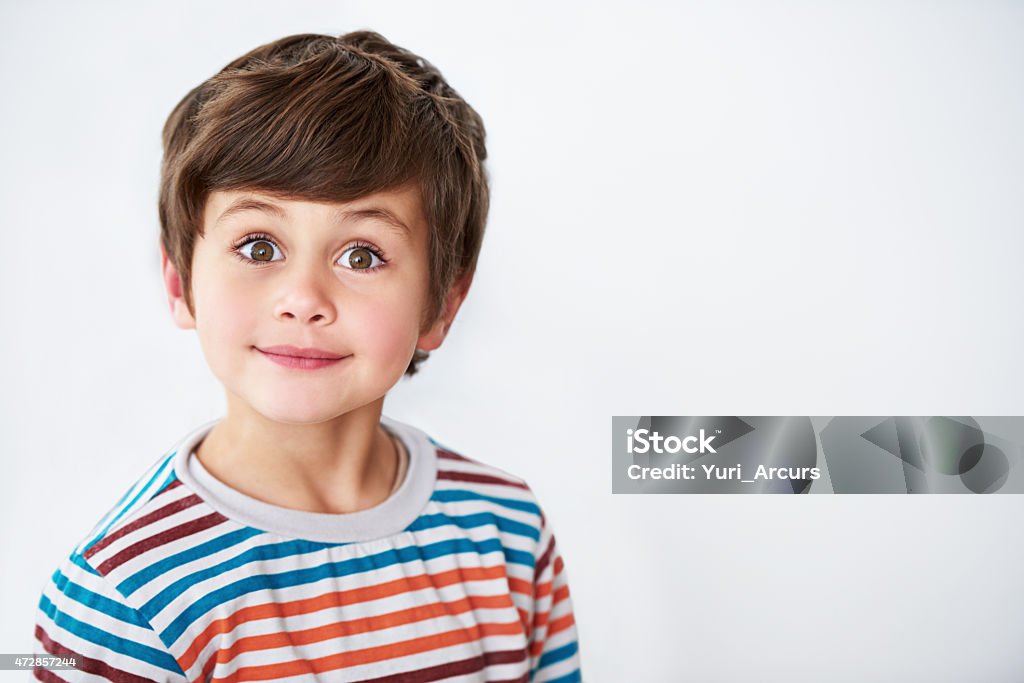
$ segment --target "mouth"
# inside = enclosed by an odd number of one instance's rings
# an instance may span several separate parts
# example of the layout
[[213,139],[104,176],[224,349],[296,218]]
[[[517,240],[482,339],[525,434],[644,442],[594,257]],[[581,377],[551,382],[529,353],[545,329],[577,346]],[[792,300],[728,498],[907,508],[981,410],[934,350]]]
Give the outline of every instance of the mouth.
[[333,352],[316,348],[305,348],[286,345],[276,345],[278,346],[260,347],[253,347],[264,353],[297,358],[303,358],[325,360],[339,360],[345,356]]
[[311,348],[303,348],[288,346],[273,346],[264,348],[252,347],[257,351],[270,360],[277,364],[288,368],[310,370],[332,366],[351,356],[343,356],[326,350]]

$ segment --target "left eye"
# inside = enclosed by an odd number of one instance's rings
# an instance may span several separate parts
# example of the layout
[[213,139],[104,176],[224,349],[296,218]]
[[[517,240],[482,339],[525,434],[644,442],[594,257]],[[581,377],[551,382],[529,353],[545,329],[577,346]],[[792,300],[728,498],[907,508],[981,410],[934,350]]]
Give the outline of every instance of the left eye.
[[[262,239],[254,239],[239,247],[239,251],[246,255],[250,260],[262,262],[281,260],[280,258],[272,258],[276,255],[279,255],[279,251],[272,242]],[[246,248],[252,246],[248,254],[245,253]]]
[[365,270],[377,267],[384,262],[374,252],[366,247],[356,246],[345,251],[340,258],[338,262],[347,268],[355,270]]

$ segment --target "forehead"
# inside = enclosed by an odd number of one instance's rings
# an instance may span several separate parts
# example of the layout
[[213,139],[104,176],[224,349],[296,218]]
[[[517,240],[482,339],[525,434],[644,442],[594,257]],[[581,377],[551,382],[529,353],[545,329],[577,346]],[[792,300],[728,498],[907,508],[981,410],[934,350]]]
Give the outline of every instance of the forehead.
[[230,190],[214,190],[207,197],[203,214],[204,232],[235,222],[241,215],[262,214],[284,221],[312,220],[333,223],[371,221],[410,239],[426,231],[426,221],[418,188],[412,184],[400,188],[373,193],[347,202],[328,202],[287,196],[258,189]]

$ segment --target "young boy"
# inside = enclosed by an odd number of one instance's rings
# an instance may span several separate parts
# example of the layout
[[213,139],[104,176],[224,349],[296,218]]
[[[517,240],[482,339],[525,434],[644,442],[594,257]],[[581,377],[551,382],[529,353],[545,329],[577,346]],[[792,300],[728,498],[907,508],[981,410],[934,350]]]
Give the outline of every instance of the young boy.
[[35,669],[39,680],[190,681],[580,681],[576,632],[564,567],[551,529],[527,484],[512,475],[447,449],[418,429],[381,415],[386,392],[442,344],[475,272],[488,206],[483,121],[430,63],[368,31],[339,36],[299,34],[254,49],[187,94],[167,120],[159,204],[163,273],[172,315],[179,328],[196,330],[206,361],[226,389],[227,415],[194,430],[160,458],[74,550],[43,590],[36,624],[37,653],[77,658],[77,670]]

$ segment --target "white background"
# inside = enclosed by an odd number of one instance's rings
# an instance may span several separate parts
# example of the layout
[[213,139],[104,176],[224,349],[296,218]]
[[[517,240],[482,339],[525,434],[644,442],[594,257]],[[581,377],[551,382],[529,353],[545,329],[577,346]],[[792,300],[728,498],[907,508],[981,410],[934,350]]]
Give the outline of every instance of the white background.
[[448,446],[526,478],[555,528],[569,575],[586,681],[1019,681],[1023,675],[1022,496],[612,496],[611,415],[1024,415],[1021,349],[1024,236],[1024,4],[1005,2],[725,2],[628,4],[256,2],[66,3],[5,1],[0,12],[0,219],[2,226],[0,378],[0,652],[31,652],[34,612],[42,586],[62,558],[143,471],[188,430],[223,413],[223,397],[193,334],[173,327],[160,282],[156,203],[162,123],[183,94],[246,50],[288,34],[372,29],[431,60],[486,120],[493,205],[477,278],[446,345],[389,396],[384,413],[418,426]]

